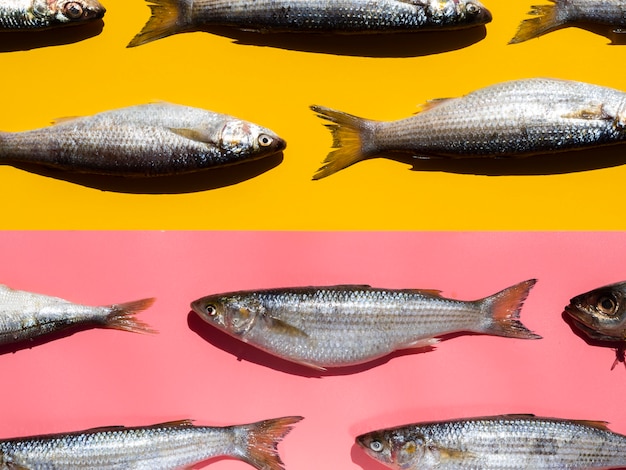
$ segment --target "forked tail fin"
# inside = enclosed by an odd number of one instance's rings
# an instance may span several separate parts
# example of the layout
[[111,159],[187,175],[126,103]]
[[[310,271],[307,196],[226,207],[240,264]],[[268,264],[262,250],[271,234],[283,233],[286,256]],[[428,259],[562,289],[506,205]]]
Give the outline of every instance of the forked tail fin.
[[149,325],[135,318],[136,314],[150,307],[155,302],[154,297],[140,300],[121,304],[111,305],[112,311],[106,318],[104,325],[107,328],[109,328],[138,333],[156,333],[156,330],[152,329]]
[[328,176],[341,170],[370,156],[366,149],[369,140],[368,125],[369,121],[343,112],[320,106],[314,106],[310,107],[319,117],[332,123],[326,125],[331,131],[333,138],[333,146],[336,150],[330,152],[324,161],[324,165],[313,175],[313,180],[317,180]]
[[278,453],[277,445],[293,427],[291,426],[304,418],[297,416],[292,416],[262,421],[247,425],[242,426],[245,440],[242,459],[259,470],[284,470],[283,463]]
[[509,42],[509,44],[516,44],[542,35],[559,27],[567,22],[567,18],[561,18],[560,4],[563,0],[548,0],[555,4],[545,5],[533,6],[529,14],[537,17],[522,21],[516,34]]
[[519,319],[522,306],[529,293],[530,289],[535,285],[536,279],[531,279],[512,286],[502,291],[482,300],[485,325],[483,332],[487,334],[512,338],[529,339],[540,339],[541,337],[524,326]]
[[188,8],[185,0],[147,0],[151,9],[151,17],[141,31],[130,42],[126,47],[134,47],[181,32],[185,29],[186,23],[185,19]]

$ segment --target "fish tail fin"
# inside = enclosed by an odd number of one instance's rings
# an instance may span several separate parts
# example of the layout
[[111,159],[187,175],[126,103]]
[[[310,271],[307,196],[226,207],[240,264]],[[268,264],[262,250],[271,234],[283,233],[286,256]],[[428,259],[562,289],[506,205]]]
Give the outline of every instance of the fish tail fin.
[[105,320],[104,327],[137,333],[156,333],[156,330],[152,329],[149,325],[135,318],[135,315],[151,306],[155,301],[154,297],[121,304],[116,304],[111,306],[111,311],[107,316]]
[[505,289],[493,295],[482,300],[484,317],[487,324],[482,331],[488,334],[513,338],[526,339],[540,339],[541,337],[524,326],[519,319],[522,306],[529,293],[530,289],[535,285],[537,279],[530,279]]
[[313,175],[313,180],[317,180],[328,176],[368,157],[373,152],[368,152],[367,149],[370,139],[371,131],[369,125],[370,121],[339,111],[324,107],[315,105],[310,107],[319,117],[332,123],[326,125],[331,131],[333,138],[333,146],[336,150],[330,152],[324,161],[322,167]]
[[546,5],[533,6],[529,14],[537,16],[523,21],[522,21],[515,36],[509,42],[509,44],[516,44],[543,35],[567,22],[567,19],[562,17],[560,8],[561,0],[550,0],[554,4]]
[[127,47],[135,47],[159,39],[172,35],[183,30],[185,26],[186,6],[184,0],[148,0],[151,11],[151,17],[143,28],[129,43]]
[[242,459],[259,470],[284,470],[283,463],[278,453],[277,447],[279,442],[283,439],[292,428],[291,426],[304,418],[297,416],[291,416],[267,420],[242,426],[243,430]]

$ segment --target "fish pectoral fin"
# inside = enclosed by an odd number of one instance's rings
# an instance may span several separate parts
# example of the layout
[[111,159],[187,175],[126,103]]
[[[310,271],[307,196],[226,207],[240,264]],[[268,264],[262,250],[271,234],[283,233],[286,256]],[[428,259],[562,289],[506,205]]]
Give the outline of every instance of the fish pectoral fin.
[[601,104],[591,105],[587,106],[572,113],[566,114],[561,117],[566,118],[589,120],[613,120],[616,118],[605,111],[604,105],[600,103]]
[[83,118],[83,116],[69,116],[65,117],[55,118],[51,123],[52,126],[70,122]]
[[304,337],[308,338],[309,336],[307,333],[296,327],[285,322],[285,321],[272,317],[267,317],[267,325],[271,328],[273,332],[290,336],[297,337]]
[[465,461],[466,459],[470,459],[477,458],[475,454],[469,451],[464,451],[456,449],[441,447],[436,447],[439,454],[441,461],[445,461],[456,460]]
[[432,99],[427,101],[427,102],[419,104],[417,107],[417,109],[414,114],[417,114],[428,111],[454,98],[438,98],[436,99]]
[[427,338],[425,339],[423,338],[410,342],[403,346],[403,348],[410,349],[408,348],[415,349],[428,348],[432,348],[441,341],[439,338]]
[[187,139],[208,144],[216,144],[215,140],[209,135],[201,130],[190,128],[169,128],[170,131],[178,135]]

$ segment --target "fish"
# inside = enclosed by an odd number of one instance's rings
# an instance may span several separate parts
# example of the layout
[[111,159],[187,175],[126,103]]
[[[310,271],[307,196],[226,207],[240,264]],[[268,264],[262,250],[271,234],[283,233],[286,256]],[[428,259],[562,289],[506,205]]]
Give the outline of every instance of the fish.
[[263,33],[280,32],[357,33],[382,33],[465,28],[489,23],[492,18],[491,13],[477,0],[263,0],[148,0],[152,15],[143,29],[127,46],[134,47],[178,33],[201,30],[213,26],[222,26]]
[[0,32],[9,31],[41,30],[70,25],[79,25],[103,18],[106,11],[105,7],[97,0],[1,0],[0,5]]
[[626,93],[610,88],[574,81],[543,78],[532,78],[499,83],[480,89],[458,98],[436,99],[422,105],[416,115],[396,121],[376,121],[364,119],[326,107],[314,105],[310,108],[326,121],[334,139],[333,148],[313,178],[317,181],[364,159],[398,153],[413,155],[414,159],[435,158],[494,157],[520,157],[617,143],[626,140]]
[[98,113],[92,116],[61,119],[51,126],[34,130],[19,132],[0,132],[0,163],[11,164],[32,164],[79,173],[136,177],[166,176],[191,173],[196,171],[258,159],[279,153],[286,147],[285,141],[268,129],[227,115],[196,108],[166,103],[150,103]]
[[619,362],[624,362],[624,353],[626,349],[626,281],[604,286],[579,295],[575,296],[565,308],[564,313],[571,319],[574,326],[592,340],[613,343],[621,343],[616,352],[616,358],[611,369],[614,369]]
[[519,321],[522,304],[536,281],[532,279],[522,282],[481,300],[463,301],[445,298],[436,290],[395,290],[376,288],[364,285],[344,285],[325,287],[305,287],[232,292],[203,297],[190,303],[192,310],[208,323],[234,337],[276,356],[317,370],[361,364],[387,355],[399,349],[432,347],[439,342],[441,336],[454,333],[468,332],[522,339],[540,339]]
[[107,328],[138,333],[156,333],[148,325],[136,319],[135,315],[151,306],[156,299],[148,298],[132,302],[102,306],[91,306],[78,304],[56,297],[19,290],[15,290],[5,285],[0,285],[0,345],[7,345],[35,339],[42,336],[72,328]]
[[583,23],[590,23],[607,26],[613,28],[613,32],[619,34],[626,33],[626,0],[549,0],[552,4],[533,6],[529,14],[535,17],[522,21],[515,36],[510,40],[509,44],[516,44],[545,34],[563,27]]
[[291,416],[242,425],[223,427],[195,426],[190,419],[141,427],[127,427],[119,426],[98,428],[77,432],[0,440],[0,469],[5,470],[13,469],[28,470],[42,469],[73,470],[80,468],[103,470],[125,469],[148,470],[171,470],[188,468],[197,463],[218,456],[225,456],[243,461],[260,470],[280,470],[284,468],[276,446],[302,417]]
[[626,466],[626,436],[609,431],[606,422],[562,419],[537,417],[533,415],[503,415],[413,424],[366,433],[357,437],[356,441],[366,454],[390,468],[408,470],[498,470],[527,469],[531,470],[556,469],[584,470],[617,468]]

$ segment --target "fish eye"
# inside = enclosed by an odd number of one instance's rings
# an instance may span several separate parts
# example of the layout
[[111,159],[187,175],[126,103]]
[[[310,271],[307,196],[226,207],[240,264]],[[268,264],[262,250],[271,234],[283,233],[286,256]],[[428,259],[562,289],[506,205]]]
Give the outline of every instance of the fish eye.
[[76,2],[71,2],[67,4],[66,4],[64,8],[64,12],[68,18],[73,19],[78,19],[82,17],[83,13],[83,6]]
[[606,295],[599,298],[596,303],[596,307],[598,311],[604,314],[611,315],[615,314],[617,306],[617,301],[614,296],[610,295]]
[[207,305],[205,309],[208,316],[214,316],[217,314],[217,310],[215,306],[211,305]]
[[382,451],[384,446],[383,445],[380,441],[374,440],[375,441],[371,441],[369,445],[370,449],[374,451],[375,452],[380,452]]
[[480,10],[480,9],[476,4],[472,3],[467,3],[466,7],[466,11],[469,15],[473,15],[477,14]]
[[261,134],[258,138],[259,145],[263,146],[261,147],[266,147],[271,145],[273,141],[273,139],[269,136],[265,134]]

